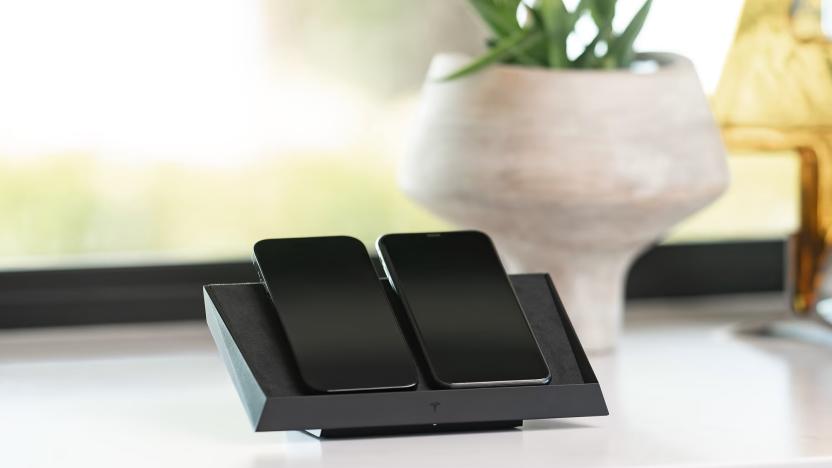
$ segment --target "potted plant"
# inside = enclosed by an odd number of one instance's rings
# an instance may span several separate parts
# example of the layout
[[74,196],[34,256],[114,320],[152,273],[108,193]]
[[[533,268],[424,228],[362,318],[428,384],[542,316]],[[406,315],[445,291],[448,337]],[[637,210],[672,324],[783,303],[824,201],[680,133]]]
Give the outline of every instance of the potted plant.
[[[422,106],[413,137],[400,167],[398,181],[403,191],[433,212],[464,228],[481,229],[492,236],[510,270],[550,272],[584,345],[592,352],[612,349],[621,324],[626,272],[637,254],[682,219],[714,200],[727,187],[728,177],[722,142],[697,76],[689,59],[668,53],[634,53],[633,45],[649,12],[651,0],[647,0],[623,30],[615,31],[616,0],[582,0],[570,11],[561,0],[540,0],[532,4],[514,0],[469,0],[493,34],[487,53],[476,59],[445,53],[434,57],[423,91]],[[581,17],[591,18],[598,32],[578,53],[569,53],[566,44]]]

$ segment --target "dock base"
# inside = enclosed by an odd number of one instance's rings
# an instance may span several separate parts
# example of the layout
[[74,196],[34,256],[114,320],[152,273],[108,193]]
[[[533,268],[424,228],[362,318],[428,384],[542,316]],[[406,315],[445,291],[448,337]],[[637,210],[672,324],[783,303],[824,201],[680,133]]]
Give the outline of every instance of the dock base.
[[441,433],[448,432],[504,430],[517,428],[523,424],[523,420],[503,421],[468,423],[457,423],[374,427],[358,428],[307,429],[302,432],[320,439],[335,438],[342,438],[407,434]]

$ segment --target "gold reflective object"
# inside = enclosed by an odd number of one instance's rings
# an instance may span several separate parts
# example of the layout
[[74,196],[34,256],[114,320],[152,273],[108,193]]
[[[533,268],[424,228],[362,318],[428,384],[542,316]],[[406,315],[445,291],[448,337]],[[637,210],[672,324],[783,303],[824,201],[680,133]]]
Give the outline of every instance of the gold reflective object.
[[787,286],[793,310],[800,315],[810,315],[817,310],[831,238],[832,214],[832,42],[822,26],[822,16],[831,14],[832,2],[820,0],[745,0],[735,39],[727,57],[721,78],[712,102],[714,113],[722,128],[724,140],[730,151],[780,152],[793,149],[800,157],[800,210],[801,220],[800,227],[790,240]]

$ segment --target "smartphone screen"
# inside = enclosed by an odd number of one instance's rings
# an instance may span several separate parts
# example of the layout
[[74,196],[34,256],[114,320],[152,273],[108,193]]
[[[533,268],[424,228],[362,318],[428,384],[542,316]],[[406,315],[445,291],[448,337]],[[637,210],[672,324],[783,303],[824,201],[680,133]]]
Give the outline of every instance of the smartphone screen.
[[441,385],[452,388],[483,386],[541,384],[549,381],[550,373],[491,240],[481,232],[465,231],[459,232],[385,235],[378,240],[377,246],[388,276],[405,307],[433,377]]
[[261,240],[254,245],[254,261],[284,328],[302,379],[313,391],[337,392],[414,388],[417,379],[414,361],[385,292],[374,269],[365,246],[357,239],[345,236],[330,237],[275,239]]

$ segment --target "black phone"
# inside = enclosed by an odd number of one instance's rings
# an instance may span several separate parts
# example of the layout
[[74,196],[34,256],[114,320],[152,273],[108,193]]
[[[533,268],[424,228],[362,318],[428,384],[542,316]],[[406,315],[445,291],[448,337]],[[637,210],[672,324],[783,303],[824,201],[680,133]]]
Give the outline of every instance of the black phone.
[[493,244],[486,234],[475,231],[384,235],[377,240],[377,248],[390,281],[405,307],[433,379],[441,385],[450,388],[544,384],[550,381],[550,372]]
[[254,245],[253,260],[277,312],[302,379],[309,388],[321,392],[338,392],[403,389],[415,387],[417,380],[415,363],[387,296],[371,262],[366,247],[357,239],[346,236],[295,238],[261,240]]

